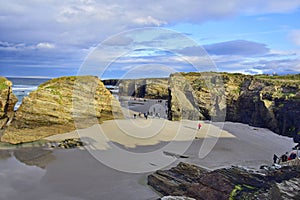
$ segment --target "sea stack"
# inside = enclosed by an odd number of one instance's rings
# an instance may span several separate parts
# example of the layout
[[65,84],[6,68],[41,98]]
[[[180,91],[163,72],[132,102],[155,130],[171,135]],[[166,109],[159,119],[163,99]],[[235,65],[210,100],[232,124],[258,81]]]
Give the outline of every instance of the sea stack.
[[77,128],[85,128],[102,121],[122,117],[119,103],[111,94],[97,77],[93,76],[73,76],[69,77],[62,77],[53,79],[39,86],[37,90],[30,93],[28,97],[24,97],[22,103],[16,113],[12,124],[5,130],[1,140],[3,142],[8,142],[14,144],[25,142],[29,142],[41,139],[51,135],[64,133],[75,130]]
[[2,129],[12,120],[14,113],[14,107],[17,102],[17,98],[16,97],[12,92],[12,84],[10,81],[3,77],[0,77],[0,129]]

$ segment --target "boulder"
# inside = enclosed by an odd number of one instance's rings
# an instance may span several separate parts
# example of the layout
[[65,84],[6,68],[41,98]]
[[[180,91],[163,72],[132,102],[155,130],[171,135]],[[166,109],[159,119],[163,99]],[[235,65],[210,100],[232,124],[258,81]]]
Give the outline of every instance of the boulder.
[[14,115],[14,107],[17,102],[18,101],[16,97],[12,92],[12,84],[10,81],[3,77],[0,77],[0,129],[2,129],[7,125],[9,124],[12,119]]
[[13,123],[4,132],[4,134],[1,139],[2,142],[8,142],[14,144],[34,141],[52,135],[64,133],[75,130],[77,128],[85,128],[102,121],[117,118],[121,118],[122,114],[119,103],[111,94],[97,77],[91,76],[72,76],[70,77],[64,77],[53,79],[39,86],[37,90],[32,92],[28,96],[23,99],[22,103],[17,111]]
[[298,188],[298,182],[292,190],[288,183],[293,183],[298,181],[300,177],[300,169],[295,166],[291,167],[283,167],[279,169],[275,169],[264,171],[255,171],[237,167],[224,168],[211,171],[206,170],[194,165],[186,163],[180,163],[176,166],[168,170],[159,170],[148,176],[148,184],[163,195],[178,196],[188,197],[201,200],[208,199],[212,200],[233,199],[276,199],[283,195],[287,196],[285,191],[291,191],[290,199],[298,199],[300,194]]

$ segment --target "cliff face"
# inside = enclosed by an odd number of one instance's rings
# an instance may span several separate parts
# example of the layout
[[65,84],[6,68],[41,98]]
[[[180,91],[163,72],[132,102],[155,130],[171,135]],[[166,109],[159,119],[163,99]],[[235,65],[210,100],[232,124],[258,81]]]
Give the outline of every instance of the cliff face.
[[213,120],[217,121],[224,120],[245,123],[255,126],[264,127],[282,135],[292,136],[296,137],[300,131],[300,75],[282,76],[276,76],[272,77],[266,76],[254,76],[238,74],[216,73],[180,73],[171,75],[169,80],[170,84],[169,118],[173,120],[188,119],[196,120],[203,119]]
[[98,78],[91,76],[84,76],[80,77],[63,77],[51,80],[39,86],[37,90],[30,93],[29,96],[24,98],[21,105],[16,113],[15,118],[11,125],[4,131],[1,141],[5,142],[16,143],[32,141],[40,139],[51,135],[63,133],[71,131],[77,128],[85,128],[101,121],[121,117],[121,112],[119,104],[113,97]]
[[226,116],[226,120],[231,121],[236,121],[256,126],[269,128],[271,130],[282,135],[295,136],[300,132],[300,75],[290,79],[287,77],[262,77],[256,76],[247,78],[240,86],[240,94],[237,100],[232,100],[229,98]]
[[168,93],[168,79],[166,78],[149,78],[147,79],[134,79],[120,80],[118,85],[119,87],[119,95],[124,96],[132,96],[140,98],[159,99],[167,99],[169,94]]
[[7,124],[8,122],[9,124],[12,118],[13,118],[14,112],[14,107],[17,102],[17,98],[16,97],[12,92],[12,84],[10,81],[3,77],[0,77],[0,129],[4,128]]
[[169,95],[169,110],[171,111],[169,114],[169,119],[176,120],[184,119],[197,120],[201,119],[214,120],[223,120],[226,107],[225,96],[223,95],[224,91],[222,80],[219,74],[215,73],[176,73],[171,75],[169,81]]

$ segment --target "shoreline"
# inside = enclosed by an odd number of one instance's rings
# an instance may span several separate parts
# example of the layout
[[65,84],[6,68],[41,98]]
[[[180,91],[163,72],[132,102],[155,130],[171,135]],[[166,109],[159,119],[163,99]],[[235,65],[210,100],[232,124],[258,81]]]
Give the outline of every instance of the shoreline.
[[[207,121],[202,122],[202,127],[200,131],[196,130],[197,122],[185,120],[178,122],[167,121],[160,119],[128,119],[115,121],[106,121],[98,127],[94,126],[86,129],[53,136],[47,138],[48,142],[55,141],[61,141],[65,139],[88,135],[92,137],[94,133],[99,133],[99,127],[104,131],[109,141],[99,146],[98,153],[110,153],[110,149],[113,145],[128,152],[135,154],[144,154],[154,151],[160,151],[160,157],[149,157],[144,161],[134,163],[146,169],[160,169],[160,161],[173,161],[161,169],[168,169],[175,166],[180,162],[190,163],[211,170],[228,167],[233,165],[256,169],[261,165],[272,163],[272,156],[275,151],[280,152],[287,149],[294,144],[292,139],[275,134],[267,129],[252,127],[245,124],[225,122],[222,130],[222,123],[211,123]],[[135,173],[129,173],[121,171],[98,159],[87,150],[90,144],[82,148],[64,149],[53,149],[33,147],[29,148],[22,148],[8,151],[15,151],[19,154],[12,153],[9,159],[0,160],[0,164],[5,167],[0,170],[9,170],[11,173],[5,173],[1,178],[0,188],[6,189],[13,188],[16,192],[12,193],[8,192],[2,194],[12,199],[22,194],[25,199],[32,199],[32,194],[37,200],[45,196],[56,199],[87,199],[158,199],[162,195],[147,184],[147,177],[153,172]],[[203,158],[199,158],[199,150],[204,141],[210,141],[215,140],[217,130],[221,131],[220,137],[210,152]],[[176,157],[176,150],[169,150],[167,155],[163,149],[171,140],[179,146],[191,142],[189,147],[183,153],[184,157]],[[25,194],[19,188],[18,183],[25,180],[27,186],[37,188]],[[110,155],[110,159],[114,158],[129,162],[120,155],[116,157]],[[124,133],[129,130],[125,128],[133,129],[130,136]],[[157,134],[146,137],[153,133],[148,130],[156,130]],[[176,137],[176,131],[179,126],[180,134]],[[18,176],[12,180],[11,175]]]
[[[148,118],[148,120],[142,119],[128,119],[104,121],[104,123],[99,125],[98,124],[85,129],[76,130],[71,132],[50,136],[38,141],[16,145],[4,143],[0,143],[0,150],[11,150],[23,148],[40,147],[50,150],[55,150],[54,145],[52,149],[51,144],[62,142],[69,139],[81,139],[86,146],[80,147],[75,147],[85,151],[89,147],[88,139],[99,139],[99,134],[107,141],[96,148],[100,150],[108,150],[112,145],[129,152],[141,153],[150,152],[161,149],[161,151],[167,159],[170,157],[183,157],[188,162],[207,168],[213,169],[235,165],[241,165],[247,167],[258,167],[261,165],[272,163],[273,154],[280,155],[290,150],[295,144],[292,138],[279,135],[267,129],[263,128],[253,127],[245,124],[230,122],[219,122],[201,121],[202,128],[197,130],[197,122],[188,120],[176,121],[170,121],[162,119]],[[178,145],[189,143],[189,146],[184,150],[170,150],[162,149],[171,142],[176,143]],[[209,152],[200,153],[200,149],[205,143],[210,142],[215,143]]]
[[[191,142],[186,151],[174,150],[168,152],[174,155],[172,156],[166,154],[166,158],[171,157],[175,155],[187,155],[186,161],[204,167],[213,169],[235,165],[239,165],[251,167],[258,167],[264,164],[271,164],[273,155],[274,154],[280,155],[291,149],[295,144],[292,138],[279,135],[267,129],[254,127],[245,124],[229,122],[224,122],[224,126],[221,122],[212,123],[208,121],[201,121],[202,127],[199,132],[196,128],[198,126],[196,121],[183,120],[179,122],[170,121],[159,119],[126,119],[128,120],[106,121],[100,126],[95,125],[89,128],[64,134],[56,135],[44,138],[49,141],[59,141],[70,138],[84,138],[89,137],[97,140],[100,133],[108,141],[97,147],[101,150],[108,150],[113,143],[120,148],[130,152],[143,153],[163,149],[168,143],[173,142],[179,145]],[[210,152],[203,152],[199,154],[200,148],[205,142],[216,142]],[[200,154],[205,157],[199,158]]]

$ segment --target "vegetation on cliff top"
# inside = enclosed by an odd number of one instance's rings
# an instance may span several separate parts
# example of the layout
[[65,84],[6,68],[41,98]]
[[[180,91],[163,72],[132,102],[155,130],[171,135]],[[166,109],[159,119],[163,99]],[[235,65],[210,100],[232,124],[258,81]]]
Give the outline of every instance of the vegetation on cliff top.
[[7,80],[8,81],[6,78],[2,77],[0,77],[0,90],[3,90],[8,88]]

